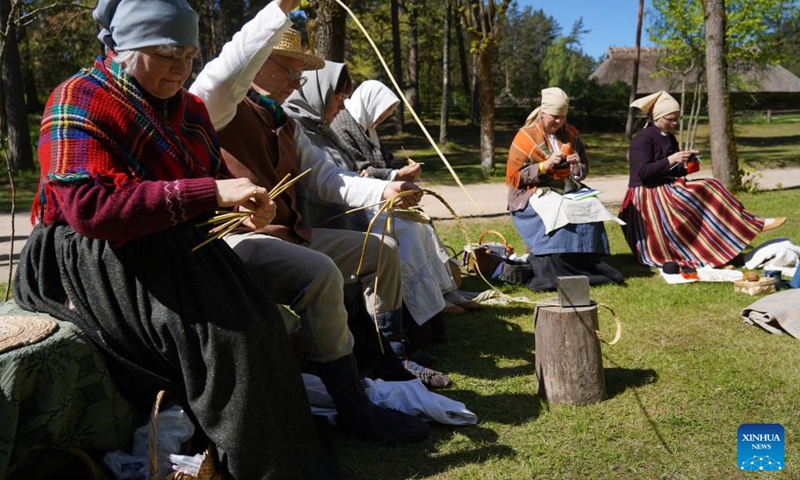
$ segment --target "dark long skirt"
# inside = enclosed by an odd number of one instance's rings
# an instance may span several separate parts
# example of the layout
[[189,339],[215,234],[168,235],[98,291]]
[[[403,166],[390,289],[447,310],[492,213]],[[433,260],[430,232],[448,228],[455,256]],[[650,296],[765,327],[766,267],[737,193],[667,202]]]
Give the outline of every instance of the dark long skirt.
[[524,211],[510,213],[514,224],[530,251],[528,259],[533,274],[526,285],[533,291],[545,291],[557,289],[559,276],[572,276],[581,275],[589,277],[590,286],[613,282],[620,283],[624,281],[624,277],[620,272],[601,260],[602,256],[609,254],[609,246],[603,222],[598,222],[567,225],[547,234],[543,221],[528,203]]
[[[167,388],[185,401],[201,429],[217,447],[224,467],[237,479],[288,478],[335,478],[335,471],[317,441],[301,376],[278,312],[250,276],[243,264],[225,243],[217,240],[192,253],[191,249],[205,238],[203,232],[188,223],[114,247],[106,241],[85,238],[66,225],[36,226],[23,251],[14,286],[14,298],[24,309],[43,312],[78,325],[106,354],[111,371],[123,391],[141,408],[149,408],[158,389]],[[74,306],[74,311],[65,307],[68,298]]]

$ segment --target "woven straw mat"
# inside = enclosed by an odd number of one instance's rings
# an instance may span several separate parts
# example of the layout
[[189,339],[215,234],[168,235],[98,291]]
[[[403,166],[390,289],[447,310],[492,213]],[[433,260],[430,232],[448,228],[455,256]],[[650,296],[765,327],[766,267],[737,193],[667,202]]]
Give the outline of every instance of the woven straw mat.
[[57,327],[56,322],[50,319],[31,315],[0,315],[0,353],[23,346],[35,343],[47,337],[55,331]]

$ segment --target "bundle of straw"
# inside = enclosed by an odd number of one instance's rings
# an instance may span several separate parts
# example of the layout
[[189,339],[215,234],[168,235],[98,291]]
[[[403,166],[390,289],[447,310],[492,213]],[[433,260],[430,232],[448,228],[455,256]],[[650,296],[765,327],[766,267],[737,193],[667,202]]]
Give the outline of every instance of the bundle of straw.
[[[248,210],[244,209],[237,211],[216,211],[214,216],[208,220],[197,225],[199,226],[212,225],[218,225],[209,231],[209,238],[199,244],[192,249],[193,252],[216,239],[220,239],[231,233],[243,223],[252,213]],[[273,200],[283,193],[295,183],[312,170],[308,169],[290,180],[291,174],[284,176],[268,193],[269,200]]]

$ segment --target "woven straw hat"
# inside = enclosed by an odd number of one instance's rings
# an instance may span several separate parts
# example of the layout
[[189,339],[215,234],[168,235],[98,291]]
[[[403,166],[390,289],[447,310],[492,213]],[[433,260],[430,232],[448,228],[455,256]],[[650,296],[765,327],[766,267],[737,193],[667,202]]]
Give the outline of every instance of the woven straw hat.
[[53,320],[43,317],[31,315],[0,315],[0,352],[4,352],[19,347],[35,343],[47,337],[56,330],[57,324]]
[[284,34],[279,44],[273,49],[272,53],[301,60],[305,71],[312,70],[318,70],[324,67],[325,63],[323,59],[312,54],[306,53],[302,47],[301,36],[295,29],[289,29]]

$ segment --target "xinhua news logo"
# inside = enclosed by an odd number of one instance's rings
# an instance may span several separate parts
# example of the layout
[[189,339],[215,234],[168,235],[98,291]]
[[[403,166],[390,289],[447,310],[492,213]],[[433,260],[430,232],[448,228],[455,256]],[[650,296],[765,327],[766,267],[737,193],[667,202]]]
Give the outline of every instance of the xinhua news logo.
[[784,457],[784,448],[785,442],[783,425],[778,424],[742,424],[738,429],[738,468],[743,471],[780,471],[785,467]]

